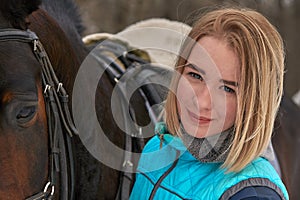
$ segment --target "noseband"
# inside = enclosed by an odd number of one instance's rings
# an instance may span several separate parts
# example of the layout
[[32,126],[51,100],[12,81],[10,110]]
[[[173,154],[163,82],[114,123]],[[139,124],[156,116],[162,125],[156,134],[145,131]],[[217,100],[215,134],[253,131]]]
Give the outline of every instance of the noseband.
[[[49,166],[48,181],[45,185],[44,190],[25,199],[28,200],[51,199],[55,196],[56,188],[55,188],[59,183],[60,187],[60,199],[74,199],[74,187],[75,182],[74,167],[73,155],[71,143],[71,138],[73,134],[78,134],[76,129],[72,121],[68,106],[68,96],[62,84],[58,79],[54,71],[50,61],[43,47],[35,33],[30,31],[31,30],[24,31],[16,29],[0,29],[0,42],[12,41],[28,43],[32,46],[33,53],[41,65],[43,90],[45,100],[49,135],[49,144],[51,149],[49,161]],[[57,175],[60,174],[60,179],[58,184]]]

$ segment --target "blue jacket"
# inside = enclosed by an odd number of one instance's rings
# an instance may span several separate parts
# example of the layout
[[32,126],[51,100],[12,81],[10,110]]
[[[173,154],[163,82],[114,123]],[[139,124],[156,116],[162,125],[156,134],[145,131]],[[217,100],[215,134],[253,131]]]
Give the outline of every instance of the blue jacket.
[[154,136],[147,144],[140,159],[135,184],[130,199],[201,199],[205,200],[228,199],[235,195],[244,189],[251,186],[256,187],[264,186],[276,191],[279,196],[283,199],[288,199],[287,191],[280,178],[270,163],[264,158],[257,158],[238,173],[226,173],[224,169],[220,168],[221,163],[204,163],[200,162],[189,153],[180,139],[169,134],[164,134],[165,130],[164,126],[159,125],[160,134],[163,133],[163,144],[158,136]]

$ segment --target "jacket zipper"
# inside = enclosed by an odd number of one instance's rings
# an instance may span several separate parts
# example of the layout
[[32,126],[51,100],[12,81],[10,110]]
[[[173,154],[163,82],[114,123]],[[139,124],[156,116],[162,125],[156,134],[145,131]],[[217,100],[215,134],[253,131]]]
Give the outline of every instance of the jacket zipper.
[[149,200],[152,200],[154,197],[163,180],[167,177],[176,166],[178,162],[178,159],[180,155],[180,151],[178,150],[176,150],[176,158],[172,165],[159,179],[155,184],[153,190],[152,190],[150,195]]

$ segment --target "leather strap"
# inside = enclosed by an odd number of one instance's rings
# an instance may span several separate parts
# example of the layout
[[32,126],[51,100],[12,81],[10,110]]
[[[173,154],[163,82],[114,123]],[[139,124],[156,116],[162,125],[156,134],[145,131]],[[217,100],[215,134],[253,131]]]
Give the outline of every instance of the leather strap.
[[44,94],[47,106],[46,107],[50,140],[51,150],[50,164],[51,168],[50,180],[53,184],[57,184],[55,173],[60,173],[60,184],[61,188],[60,197],[62,199],[73,199],[74,197],[75,179],[74,164],[71,140],[70,138],[74,134],[78,134],[77,130],[72,120],[68,106],[68,96],[62,84],[58,79],[54,71],[50,61],[41,43],[35,40],[34,52],[42,67],[42,80],[44,87]]

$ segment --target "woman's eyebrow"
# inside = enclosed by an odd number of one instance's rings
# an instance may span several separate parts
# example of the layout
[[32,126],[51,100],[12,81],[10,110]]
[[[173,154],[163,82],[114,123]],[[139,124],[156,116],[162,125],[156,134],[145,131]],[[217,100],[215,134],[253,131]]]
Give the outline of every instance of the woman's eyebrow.
[[[196,65],[192,63],[187,63],[185,66],[197,71],[198,71],[204,75],[207,73],[202,69]],[[225,84],[237,87],[238,85],[238,83],[234,81],[232,81],[221,79],[220,82]]]
[[238,83],[234,81],[232,81],[221,79],[220,82],[223,83],[227,85],[231,85],[237,87],[238,85]]
[[190,63],[188,63],[187,62],[186,67],[188,67],[195,70],[200,72],[201,73],[205,75],[207,73],[205,71],[194,64]]

